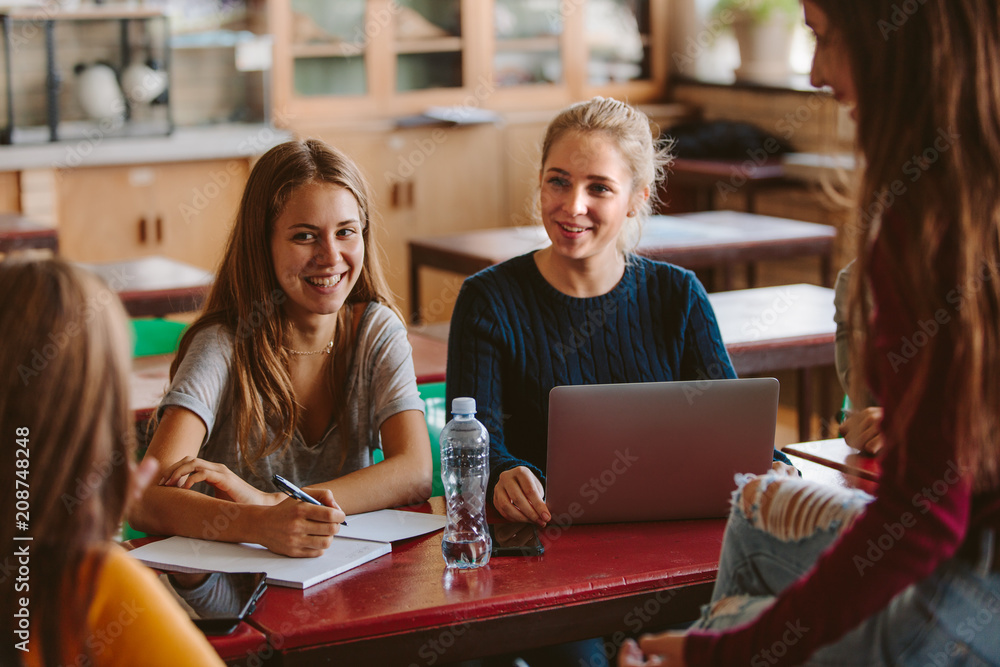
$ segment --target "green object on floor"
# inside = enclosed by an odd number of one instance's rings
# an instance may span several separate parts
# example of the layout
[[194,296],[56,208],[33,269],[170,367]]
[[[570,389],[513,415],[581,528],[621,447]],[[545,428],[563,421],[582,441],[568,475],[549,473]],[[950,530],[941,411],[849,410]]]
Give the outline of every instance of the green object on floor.
[[[425,419],[431,446],[433,466],[432,475],[432,496],[443,496],[444,490],[440,468],[440,444],[439,440],[441,431],[447,422],[447,412],[445,408],[446,399],[444,382],[418,384],[418,390],[425,403]],[[385,459],[382,450],[376,450],[373,459],[376,464]]]
[[156,318],[135,318],[131,320],[134,338],[133,357],[139,357],[175,353],[181,336],[188,326],[186,323]]
[[136,530],[130,526],[128,521],[123,522],[121,539],[124,541],[147,537],[146,533]]
[[440,496],[444,494],[444,488],[441,476],[440,434],[447,422],[445,382],[437,383],[429,383],[418,386],[421,396],[425,402],[425,418],[431,445],[433,465],[432,478],[432,496]]

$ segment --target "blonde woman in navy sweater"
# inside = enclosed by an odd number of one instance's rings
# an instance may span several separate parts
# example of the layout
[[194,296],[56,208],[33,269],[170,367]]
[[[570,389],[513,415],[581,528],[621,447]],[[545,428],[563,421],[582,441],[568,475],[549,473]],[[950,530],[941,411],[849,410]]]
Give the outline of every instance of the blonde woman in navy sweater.
[[[544,526],[552,519],[544,500],[548,393],[553,386],[736,377],[704,289],[692,272],[631,254],[641,233],[640,222],[651,213],[651,197],[671,156],[654,143],[647,116],[625,103],[599,97],[567,108],[550,123],[543,143],[539,203],[542,223],[552,243],[548,247],[485,270],[465,281],[453,314],[449,341],[447,397],[473,396],[491,438],[490,491],[494,507],[510,521],[529,521]],[[776,451],[775,459],[788,461]]]

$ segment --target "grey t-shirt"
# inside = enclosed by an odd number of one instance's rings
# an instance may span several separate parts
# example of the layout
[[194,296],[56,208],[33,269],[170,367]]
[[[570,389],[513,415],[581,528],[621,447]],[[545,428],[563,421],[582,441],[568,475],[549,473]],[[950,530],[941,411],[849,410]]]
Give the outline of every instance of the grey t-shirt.
[[[253,471],[239,456],[229,383],[233,341],[232,333],[220,326],[207,328],[195,336],[158,410],[174,404],[191,410],[206,424],[207,434],[198,454],[199,458],[223,464],[259,490],[275,492],[271,479],[274,472],[301,486],[325,482],[370,465],[374,450],[380,447],[379,428],[388,417],[407,410],[425,410],[418,393],[410,346],[404,325],[390,309],[380,304],[370,303],[363,312],[357,328],[356,348],[347,377],[347,416],[344,424],[336,418],[318,443],[306,444],[297,428],[289,446],[258,461]],[[209,485],[197,484],[195,489],[211,494]]]

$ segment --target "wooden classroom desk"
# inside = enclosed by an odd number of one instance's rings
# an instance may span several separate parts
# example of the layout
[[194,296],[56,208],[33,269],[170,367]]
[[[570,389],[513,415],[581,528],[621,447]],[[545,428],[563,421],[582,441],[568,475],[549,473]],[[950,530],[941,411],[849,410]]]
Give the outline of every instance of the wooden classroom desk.
[[[175,355],[168,354],[134,358],[130,378],[130,405],[137,423],[142,423],[149,419],[169,385],[169,367]],[[409,332],[408,337],[413,349],[413,361],[418,384],[444,381],[447,352],[447,343],[415,332]]]
[[173,313],[198,310],[207,295],[214,278],[211,272],[169,258],[158,256],[150,256],[132,260],[97,264],[80,264],[101,276],[113,291],[117,292],[129,314],[134,317],[152,316],[159,317]]
[[[270,587],[250,619],[282,652],[282,667],[323,663],[383,666],[442,663],[598,636],[646,631],[696,618],[701,604],[707,601],[715,578],[725,519],[575,526],[543,530],[544,556],[495,558],[483,569],[466,572],[447,571],[441,554],[441,532],[394,544],[392,553],[308,589]],[[444,498],[437,497],[417,509],[444,514]]]
[[[799,438],[803,441],[809,440],[811,435],[813,369],[835,364],[835,334],[833,289],[805,284],[797,284],[708,294],[718,320],[722,338],[739,376],[793,369],[798,373],[797,399]],[[819,403],[825,409],[829,403],[827,390],[821,384]]]
[[677,188],[691,188],[697,193],[699,207],[708,210],[714,210],[716,206],[715,194],[720,185],[727,191],[737,191],[746,195],[746,212],[755,213],[757,190],[768,187],[790,185],[798,182],[786,176],[784,164],[780,158],[771,158],[760,163],[745,158],[735,160],[675,158],[670,165],[666,180],[662,187],[665,192],[665,201],[669,201],[671,191]]
[[[441,558],[441,532],[394,544],[392,553],[304,591],[271,586],[248,621],[263,632],[281,654],[281,667],[318,664],[429,665],[517,651],[544,645],[601,636],[618,639],[694,619],[709,598],[716,577],[725,518],[705,520],[586,525],[542,530],[545,554],[539,557],[493,558],[485,569],[467,572],[447,571]],[[874,492],[875,483],[792,455],[804,478],[838,486]],[[414,510],[444,514],[444,499],[437,496]]]
[[58,254],[58,232],[56,228],[36,222],[18,213],[0,213],[0,253],[7,253],[29,249],[50,249],[54,254]]
[[[544,556],[493,558],[487,568],[466,572],[446,570],[441,553],[441,531],[393,544],[393,552],[305,590],[270,586],[247,621],[232,635],[209,640],[229,664],[271,664],[272,658],[283,667],[320,664],[401,666],[438,664],[597,636],[619,639],[694,619],[710,596],[716,575],[726,519],[551,527],[543,531]],[[875,483],[791,454],[790,458],[806,479],[874,492]],[[436,497],[410,510],[444,514],[444,498]],[[124,545],[129,548],[158,538],[143,538]]]
[[228,635],[216,636],[208,636],[209,642],[219,655],[228,665],[239,666],[263,665],[276,655],[276,651],[266,636],[259,630],[246,622],[241,622],[235,631]]
[[[755,284],[755,262],[818,254],[821,262],[821,280],[824,285],[832,286],[831,258],[836,230],[830,226],[733,211],[708,211],[677,216],[653,216],[646,222],[637,251],[641,255],[692,269],[723,267],[723,289],[731,288],[732,282],[729,267],[735,263],[747,263],[749,284]],[[467,275],[550,244],[541,225],[530,226],[497,228],[445,236],[416,239],[409,241],[410,269],[411,322],[420,322],[420,268],[425,267]]]

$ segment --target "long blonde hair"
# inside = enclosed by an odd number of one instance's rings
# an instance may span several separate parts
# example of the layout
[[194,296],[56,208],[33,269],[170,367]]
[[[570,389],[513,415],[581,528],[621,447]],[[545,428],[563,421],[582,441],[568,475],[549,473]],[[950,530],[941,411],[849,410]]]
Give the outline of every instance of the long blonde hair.
[[[30,547],[30,616],[34,645],[44,647],[44,665],[64,664],[68,650],[87,652],[87,613],[104,556],[102,548],[117,530],[123,514],[129,478],[129,463],[135,457],[134,427],[128,402],[128,372],[131,352],[126,315],[117,296],[95,276],[59,260],[26,260],[10,258],[0,263],[0,430],[5,436],[2,472],[7,490],[0,501],[0,537],[5,566],[18,571],[17,547]],[[0,650],[0,664],[20,664],[21,653],[14,648],[15,602],[27,593],[15,593],[13,573],[4,577],[0,608],[7,631]],[[14,519],[23,520],[30,530],[18,526]],[[33,541],[14,541],[29,534]]]
[[[865,332],[871,311],[863,295],[871,273],[872,244],[884,204],[908,224],[907,235],[894,250],[884,271],[895,279],[895,289],[917,321],[932,320],[943,308],[951,319],[946,335],[928,336],[927,345],[908,363],[916,363],[917,379],[902,398],[900,416],[890,427],[905,448],[904,432],[915,416],[915,407],[929,382],[945,382],[957,413],[945,416],[947,431],[957,444],[958,463],[972,474],[976,489],[994,488],[1000,481],[1000,167],[1000,8],[995,0],[923,0],[914,13],[900,13],[897,0],[813,0],[827,15],[831,27],[849,53],[858,99],[858,144],[867,164],[859,193],[857,265],[851,291],[851,321],[853,329]],[[940,346],[953,346],[953,362],[946,378],[930,378],[930,363]],[[856,364],[865,364],[868,334],[861,334],[852,356]],[[864,373],[853,374],[860,384]],[[862,395],[858,385],[851,395]]]
[[[287,339],[289,323],[281,306],[286,297],[276,278],[271,250],[271,239],[275,222],[299,187],[316,181],[346,188],[358,202],[365,253],[361,273],[345,304],[337,314],[335,346],[329,360],[329,380],[335,403],[335,414],[341,415],[345,412],[344,386],[354,347],[353,304],[376,301],[390,307],[402,318],[390,293],[381,266],[381,254],[372,232],[372,200],[369,187],[357,166],[346,155],[317,139],[288,141],[273,148],[260,158],[251,172],[217,276],[201,314],[182,338],[169,375],[173,378],[195,335],[206,327],[221,325],[234,336],[230,384],[240,457],[250,465],[290,444],[300,410],[294,395],[288,369],[288,355],[281,343]],[[274,437],[267,439],[267,425],[272,425]]]
[[[538,169],[543,170],[552,147],[560,138],[570,133],[601,133],[614,140],[632,175],[632,190],[634,194],[650,187],[650,197],[640,204],[634,217],[628,218],[619,237],[618,250],[624,254],[635,248],[641,236],[643,222],[651,215],[657,200],[657,185],[665,176],[665,171],[672,161],[671,143],[655,143],[650,119],[641,111],[631,105],[611,98],[595,97],[589,100],[574,104],[560,112],[548,125],[542,145],[541,163]],[[540,215],[540,211],[535,212],[536,217]]]

